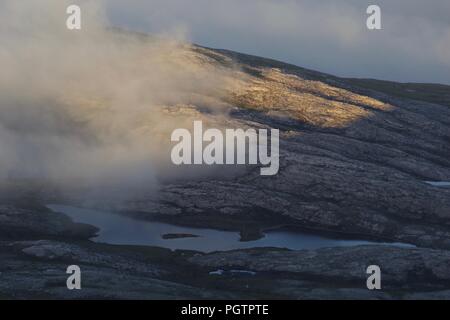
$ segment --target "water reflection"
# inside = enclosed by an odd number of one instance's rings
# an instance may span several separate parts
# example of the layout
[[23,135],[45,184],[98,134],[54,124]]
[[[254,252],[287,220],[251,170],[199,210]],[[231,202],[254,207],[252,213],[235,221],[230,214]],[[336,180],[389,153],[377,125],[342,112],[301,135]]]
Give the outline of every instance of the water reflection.
[[[285,248],[294,250],[309,249],[316,249],[326,247],[357,246],[358,245],[381,244],[367,241],[351,240],[337,240],[309,234],[285,231],[269,231],[262,239],[246,242],[241,242],[239,233],[209,229],[194,228],[177,226],[166,223],[143,221],[112,213],[61,205],[48,205],[51,210],[63,213],[72,218],[75,222],[93,225],[100,229],[98,236],[91,240],[96,242],[120,245],[139,245],[154,246],[172,249],[194,250],[203,252],[224,251],[238,249],[261,247],[270,247]],[[199,237],[185,237],[178,239],[163,239],[164,234],[191,234]],[[407,245],[392,243],[388,245],[408,246]]]

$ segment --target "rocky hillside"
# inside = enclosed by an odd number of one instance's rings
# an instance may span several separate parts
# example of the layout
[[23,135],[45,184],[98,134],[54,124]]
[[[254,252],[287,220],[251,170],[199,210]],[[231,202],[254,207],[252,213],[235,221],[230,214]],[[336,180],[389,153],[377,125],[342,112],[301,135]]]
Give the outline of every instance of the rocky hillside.
[[[450,190],[429,185],[424,181],[450,181],[450,110],[448,106],[424,101],[427,94],[417,101],[391,94],[393,89],[374,91],[353,80],[342,79],[275,61],[222,50],[214,50],[201,47],[191,47],[191,52],[201,63],[235,70],[238,85],[231,87],[223,98],[229,117],[226,124],[230,126],[277,128],[281,130],[280,171],[276,177],[260,177],[257,170],[249,169],[233,178],[210,178],[172,182],[162,185],[158,193],[123,205],[117,209],[131,212],[143,219],[157,216],[161,219],[173,220],[192,225],[210,226],[234,229],[238,226],[255,227],[271,227],[282,224],[308,229],[413,243],[420,246],[450,248]],[[208,111],[207,106],[189,105],[189,117],[223,125],[223,119]],[[439,90],[446,88],[449,93],[450,87],[438,86]]]

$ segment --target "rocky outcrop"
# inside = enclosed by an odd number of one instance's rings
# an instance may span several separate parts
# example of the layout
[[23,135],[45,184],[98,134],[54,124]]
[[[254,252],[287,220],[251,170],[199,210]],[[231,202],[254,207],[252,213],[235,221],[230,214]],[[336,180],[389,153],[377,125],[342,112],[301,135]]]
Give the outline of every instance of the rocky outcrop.
[[[333,248],[304,251],[291,251],[265,248],[203,254],[152,248],[111,246],[87,242],[49,241],[0,242],[0,298],[12,298],[103,299],[253,299],[264,298],[305,299],[449,299],[450,272],[447,267],[450,260],[450,255],[447,251],[427,249],[399,248],[380,246],[364,246],[348,248]],[[369,291],[366,286],[366,267],[373,264],[379,265],[382,273],[382,291]],[[80,266],[82,273],[82,291],[69,291],[66,287],[66,268],[73,264]]]
[[393,287],[397,285],[416,285],[421,283],[447,285],[450,280],[450,270],[447,266],[450,262],[450,252],[439,250],[404,248],[369,245],[371,246],[363,246],[342,248],[331,248],[303,251],[292,251],[269,249],[256,249],[215,253],[193,256],[189,261],[204,267],[215,268],[238,268],[260,272],[278,272],[291,273],[308,279],[320,277],[324,279],[335,279],[335,281],[360,283],[364,285],[367,278],[366,270],[369,265],[377,265],[381,267],[385,287]]
[[[263,273],[274,279],[284,279],[280,291],[289,292],[292,298],[320,297],[325,298],[412,298],[429,297],[450,298],[447,289],[450,283],[450,271],[448,267],[450,260],[450,255],[449,251],[375,246],[362,246],[347,248],[333,248],[305,251],[290,251],[270,249],[257,249],[216,253],[204,255],[196,255],[188,260],[193,263],[214,270],[219,268],[227,270],[232,269],[252,270],[258,274]],[[369,265],[378,265],[382,272],[382,290],[377,293],[370,293],[366,286],[367,275],[366,270]],[[310,288],[311,292],[307,292],[306,288]],[[412,291],[418,294],[411,295]]]

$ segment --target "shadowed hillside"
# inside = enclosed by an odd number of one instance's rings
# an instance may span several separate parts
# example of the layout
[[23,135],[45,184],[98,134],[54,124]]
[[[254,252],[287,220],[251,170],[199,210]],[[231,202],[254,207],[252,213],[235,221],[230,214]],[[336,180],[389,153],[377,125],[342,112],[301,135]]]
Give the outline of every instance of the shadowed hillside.
[[438,84],[414,83],[401,83],[371,79],[346,79],[351,83],[357,86],[382,92],[392,95],[400,97],[444,105],[450,106],[450,86],[446,85]]

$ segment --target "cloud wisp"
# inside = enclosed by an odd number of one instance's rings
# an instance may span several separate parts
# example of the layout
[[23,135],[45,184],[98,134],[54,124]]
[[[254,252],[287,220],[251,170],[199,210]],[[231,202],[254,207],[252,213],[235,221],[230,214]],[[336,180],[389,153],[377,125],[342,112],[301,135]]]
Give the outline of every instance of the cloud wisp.
[[207,100],[209,104],[221,95],[217,88],[225,88],[227,72],[211,65],[199,63],[186,43],[165,38],[142,39],[138,36],[105,28],[109,25],[104,13],[104,7],[101,3],[89,1],[83,2],[82,31],[70,31],[65,27],[66,8],[72,1],[53,1],[23,2],[8,0],[0,3],[0,37],[2,41],[0,52],[0,182],[23,180],[47,181],[63,188],[89,188],[114,197],[150,191],[155,185],[156,176],[165,170],[169,157],[170,131],[185,124],[185,120],[167,115],[167,108],[181,104],[200,104]]

